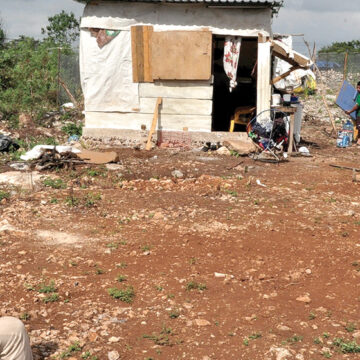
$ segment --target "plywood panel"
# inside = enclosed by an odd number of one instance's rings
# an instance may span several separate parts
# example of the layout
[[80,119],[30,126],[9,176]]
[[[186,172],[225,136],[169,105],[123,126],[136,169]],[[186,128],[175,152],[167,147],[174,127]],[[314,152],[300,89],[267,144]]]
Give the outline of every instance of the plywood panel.
[[133,78],[133,82],[152,82],[151,55],[151,46],[152,26],[132,26],[131,29],[131,38],[132,56]]
[[151,97],[175,98],[192,99],[212,99],[213,91],[212,85],[208,82],[172,82],[166,82],[162,83],[153,83],[155,84],[146,83],[140,84],[139,91],[139,95],[144,98]]
[[[161,109],[161,114],[187,115],[211,115],[212,111],[212,100],[185,99],[181,99],[163,98],[163,103]],[[144,113],[149,114],[153,113],[156,103],[156,98],[140,98],[140,113]]]
[[[118,129],[141,130],[142,125],[145,125],[147,130],[149,130],[152,122],[153,114],[120,113],[88,112],[86,112],[85,119],[85,128],[109,128]],[[170,115],[160,114],[159,116],[157,129],[166,130],[173,130],[182,131],[185,127],[190,131],[211,131],[211,116],[197,115]]]
[[163,32],[153,32],[152,37],[152,63],[153,79],[176,80],[205,80],[210,79],[211,75],[212,32],[208,31],[165,31]]

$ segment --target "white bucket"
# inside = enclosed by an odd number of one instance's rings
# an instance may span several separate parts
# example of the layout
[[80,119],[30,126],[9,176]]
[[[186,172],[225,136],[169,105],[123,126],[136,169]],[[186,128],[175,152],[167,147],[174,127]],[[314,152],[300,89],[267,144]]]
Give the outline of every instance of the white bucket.
[[273,106],[277,106],[280,105],[281,101],[281,95],[279,94],[273,94],[272,97],[272,104]]

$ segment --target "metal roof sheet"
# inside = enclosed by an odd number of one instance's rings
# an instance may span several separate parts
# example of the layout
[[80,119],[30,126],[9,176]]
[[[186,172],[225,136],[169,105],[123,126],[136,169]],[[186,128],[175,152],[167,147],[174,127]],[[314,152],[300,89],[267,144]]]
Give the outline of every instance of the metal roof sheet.
[[[265,0],[104,0],[102,1],[132,2],[150,2],[159,3],[163,2],[170,3],[200,3],[216,5],[232,5],[255,6],[278,7],[282,5],[282,1],[278,0],[273,1]],[[88,3],[92,0],[74,0],[83,3]]]

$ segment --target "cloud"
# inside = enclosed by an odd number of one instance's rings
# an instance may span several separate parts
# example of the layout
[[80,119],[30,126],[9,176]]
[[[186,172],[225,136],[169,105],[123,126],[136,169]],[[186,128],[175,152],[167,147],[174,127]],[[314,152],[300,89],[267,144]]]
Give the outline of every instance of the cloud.
[[286,8],[291,9],[304,10],[308,10],[318,12],[333,12],[356,11],[358,7],[356,5],[354,0],[340,0],[342,1],[336,0],[285,0],[284,4]]
[[[360,12],[355,9],[352,11],[347,11],[329,12],[325,11],[319,12],[309,9],[298,9],[290,7],[286,7],[281,10],[279,16],[273,20],[273,31],[286,34],[304,34],[305,39],[312,42],[315,41],[318,49],[337,41],[348,41],[357,39],[360,32]],[[301,38],[296,37],[294,40],[298,50],[304,53],[306,49]],[[336,2],[327,0],[329,4]],[[302,1],[307,3],[307,0]]]

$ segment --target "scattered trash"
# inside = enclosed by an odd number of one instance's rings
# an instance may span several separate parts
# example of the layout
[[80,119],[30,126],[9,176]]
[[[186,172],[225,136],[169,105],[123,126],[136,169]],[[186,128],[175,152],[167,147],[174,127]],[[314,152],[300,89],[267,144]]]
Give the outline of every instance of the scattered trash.
[[207,142],[206,143],[201,150],[204,152],[211,151],[215,151],[219,149],[221,147],[220,142],[215,143]]
[[16,150],[20,147],[17,143],[13,141],[10,137],[6,135],[0,134],[0,152],[6,152],[10,151],[11,146]]
[[310,152],[307,147],[303,147],[305,146],[301,147],[298,149],[298,152],[305,156],[310,156]]
[[30,170],[30,166],[26,163],[22,162],[16,162],[18,163],[14,163],[10,164],[10,167],[16,170],[22,171],[26,171]]
[[45,145],[36,145],[36,146],[25,154],[20,157],[21,159],[26,161],[39,159],[46,150],[56,150],[56,152],[61,154],[62,153],[71,152],[77,154],[75,153],[80,153],[80,150],[77,149],[70,146],[65,146]]
[[71,102],[67,103],[65,103],[61,105],[61,109],[64,110],[74,109],[75,107],[75,105]]
[[69,143],[73,141],[77,142],[78,140],[79,142],[79,136],[77,135],[71,135],[70,137],[69,135],[68,141]]
[[256,181],[256,184],[263,187],[268,187],[266,185],[262,184],[260,180],[258,178]]

